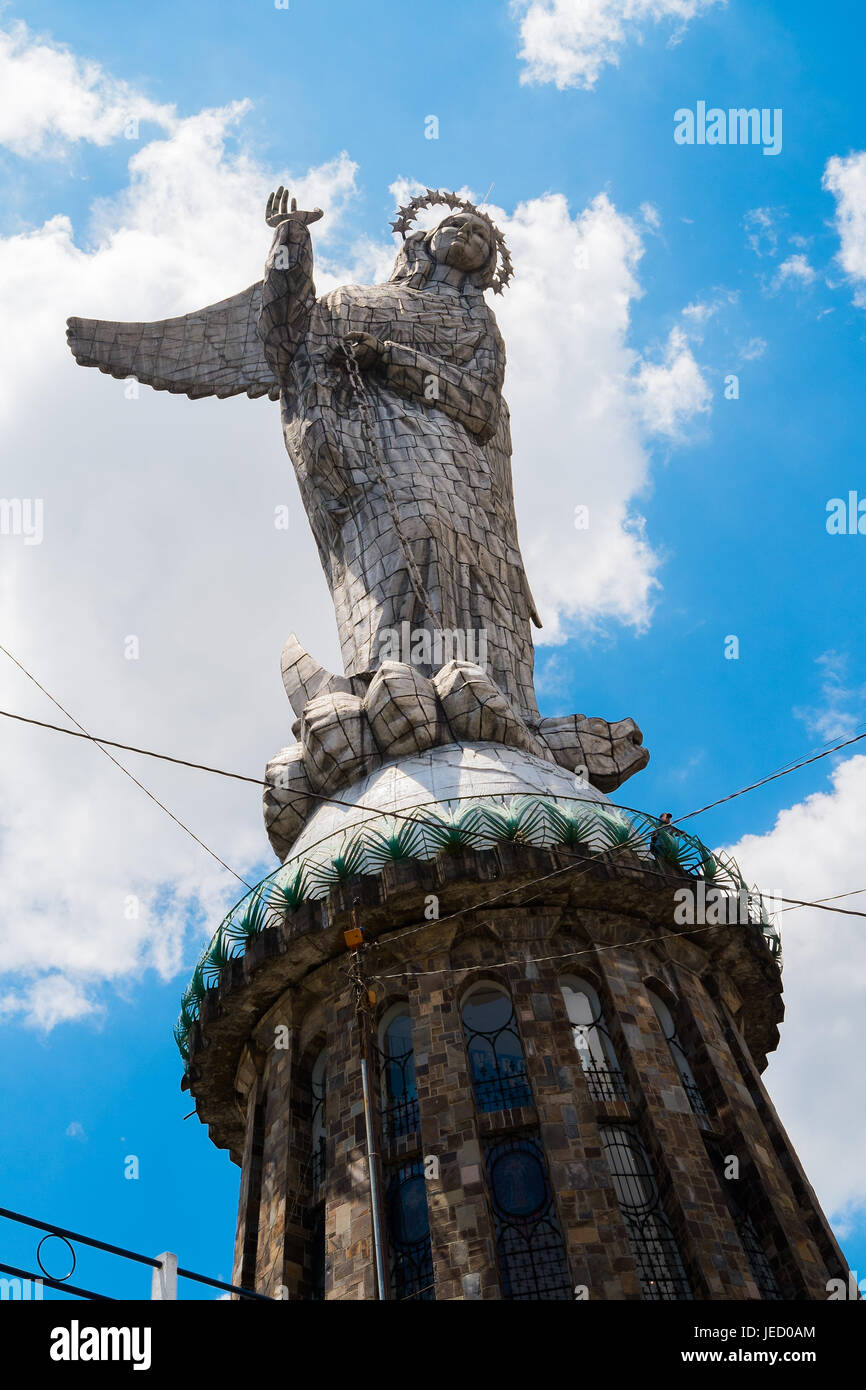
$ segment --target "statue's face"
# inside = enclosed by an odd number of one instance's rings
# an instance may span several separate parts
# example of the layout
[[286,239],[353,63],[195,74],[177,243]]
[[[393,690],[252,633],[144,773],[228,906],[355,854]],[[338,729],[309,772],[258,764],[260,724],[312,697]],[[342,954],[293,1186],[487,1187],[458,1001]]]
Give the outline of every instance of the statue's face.
[[491,240],[488,226],[482,219],[470,213],[458,213],[444,219],[431,236],[430,247],[435,260],[440,263],[449,265],[468,273],[480,269],[487,261],[491,252]]

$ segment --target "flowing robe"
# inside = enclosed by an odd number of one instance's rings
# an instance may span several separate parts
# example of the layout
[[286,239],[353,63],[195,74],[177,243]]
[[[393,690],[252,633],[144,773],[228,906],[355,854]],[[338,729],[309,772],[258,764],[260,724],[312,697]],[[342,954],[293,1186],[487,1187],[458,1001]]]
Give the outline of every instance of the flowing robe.
[[[418,667],[428,676],[455,655],[480,662],[522,716],[537,721],[530,622],[537,619],[519,551],[511,480],[509,415],[501,394],[505,363],[504,346],[493,316],[479,289],[463,290],[434,281],[419,289],[398,280],[382,285],[341,287],[317,299],[312,277],[312,254],[307,226],[291,219],[278,227],[265,269],[259,330],[268,362],[280,384],[284,435],[334,602],[346,675],[365,676],[390,655],[409,660],[403,639],[420,634]],[[363,374],[373,440],[366,437],[349,375],[333,358],[340,342],[350,331],[366,332],[389,345],[386,365]],[[424,588],[419,594],[406,551]]]

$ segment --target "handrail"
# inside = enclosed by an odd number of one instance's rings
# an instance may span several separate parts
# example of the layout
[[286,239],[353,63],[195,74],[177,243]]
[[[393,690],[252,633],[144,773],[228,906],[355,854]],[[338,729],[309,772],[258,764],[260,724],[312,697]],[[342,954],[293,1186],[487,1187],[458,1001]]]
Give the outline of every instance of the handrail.
[[[9,1209],[0,1207],[0,1217],[42,1230],[69,1242],[74,1241],[148,1266],[154,1269],[163,1269],[164,1261],[62,1227],[27,1216]],[[63,1280],[57,1280],[43,1273],[39,1275],[0,1263],[0,1270],[20,1278],[39,1281],[53,1288],[72,1293],[84,1298],[116,1301],[110,1296],[79,1288]],[[267,1295],[206,1276],[193,1271],[178,1267],[176,1272],[178,1276],[249,1299],[268,1301],[275,1301]]]
[[23,1270],[0,1262],[0,1271],[7,1274],[41,1284],[91,1300],[104,1301],[116,1301],[111,1296],[84,1289],[66,1282],[56,1280],[43,1274],[37,1275],[30,1271]]
[[65,1239],[76,1240],[83,1244],[157,1268],[161,1268],[161,1262],[155,1258],[149,1257],[88,1237],[76,1232],[17,1213],[5,1208],[0,1208],[0,1216],[24,1224],[41,1229]]

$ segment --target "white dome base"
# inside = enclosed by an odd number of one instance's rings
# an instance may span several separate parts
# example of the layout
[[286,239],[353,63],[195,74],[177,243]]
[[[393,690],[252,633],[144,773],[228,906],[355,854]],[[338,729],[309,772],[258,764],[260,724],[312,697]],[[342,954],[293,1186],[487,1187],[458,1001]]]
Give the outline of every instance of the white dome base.
[[510,797],[525,794],[557,796],[610,805],[610,798],[564,768],[529,753],[495,743],[457,743],[438,747],[382,766],[315,809],[291,849],[287,863],[298,858],[329,837],[382,816],[422,806],[484,796]]

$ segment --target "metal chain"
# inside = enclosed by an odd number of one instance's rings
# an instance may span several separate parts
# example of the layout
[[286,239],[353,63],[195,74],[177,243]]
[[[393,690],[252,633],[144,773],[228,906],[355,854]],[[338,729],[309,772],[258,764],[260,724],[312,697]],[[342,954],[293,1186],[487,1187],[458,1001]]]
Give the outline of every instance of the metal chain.
[[382,463],[371,417],[367,392],[356,358],[354,344],[348,339],[343,339],[340,345],[345,355],[347,371],[354,396],[357,403],[362,435],[372,460],[401,549],[411,585],[415,595],[430,618],[436,631],[440,623],[440,615],[436,614],[401,526],[396,502]]

